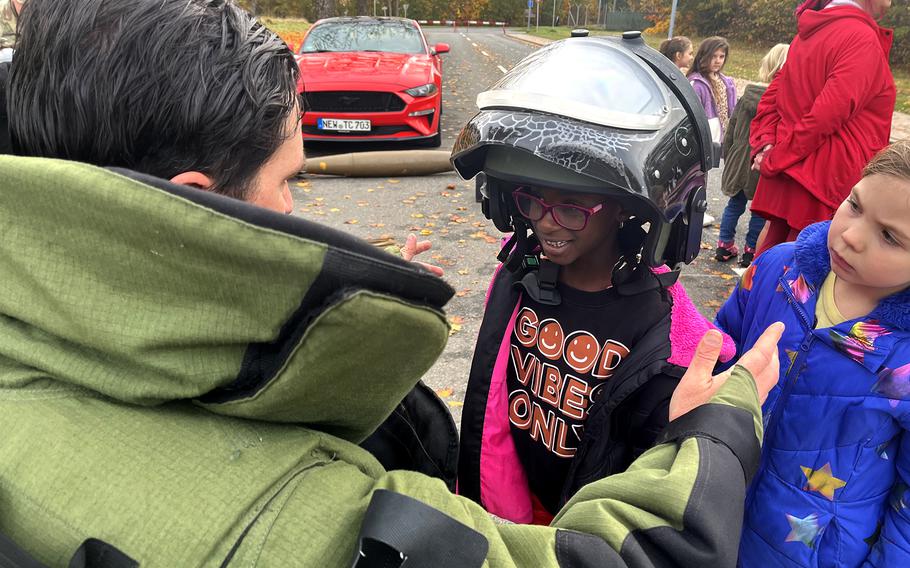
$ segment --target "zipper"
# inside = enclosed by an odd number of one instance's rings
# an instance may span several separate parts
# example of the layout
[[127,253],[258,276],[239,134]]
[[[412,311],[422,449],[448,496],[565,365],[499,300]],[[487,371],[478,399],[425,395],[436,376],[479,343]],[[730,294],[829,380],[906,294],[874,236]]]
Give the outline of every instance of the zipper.
[[[784,384],[781,394],[776,402],[764,434],[764,440],[772,439],[787,399],[802,369],[815,338],[812,332],[812,326],[802,306],[793,296],[789,286],[782,277],[778,280],[785,293],[788,302],[797,314],[805,327],[806,336],[800,344],[797,355],[784,378]],[[764,467],[765,457],[765,452],[762,453],[761,467]],[[750,488],[750,497],[751,499],[752,488]]]

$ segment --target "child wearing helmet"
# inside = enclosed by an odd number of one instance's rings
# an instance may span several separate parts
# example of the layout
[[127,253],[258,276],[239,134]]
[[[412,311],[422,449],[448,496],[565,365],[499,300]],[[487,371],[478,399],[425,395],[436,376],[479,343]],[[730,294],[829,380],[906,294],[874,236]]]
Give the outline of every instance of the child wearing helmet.
[[[712,148],[707,120],[694,94],[675,86],[685,83],[677,68],[634,36],[622,40],[575,38],[554,43],[528,57],[477,100],[480,111],[461,132],[453,150],[453,165],[465,180],[482,172],[482,209],[500,230],[513,233],[500,255],[501,265],[491,283],[465,398],[459,459],[459,491],[503,519],[546,524],[583,484],[624,470],[635,457],[649,448],[667,423],[669,397],[693,354],[694,342],[711,324],[700,315],[664,263],[689,262],[699,251],[705,177]],[[732,342],[726,337],[723,359],[734,354]]]

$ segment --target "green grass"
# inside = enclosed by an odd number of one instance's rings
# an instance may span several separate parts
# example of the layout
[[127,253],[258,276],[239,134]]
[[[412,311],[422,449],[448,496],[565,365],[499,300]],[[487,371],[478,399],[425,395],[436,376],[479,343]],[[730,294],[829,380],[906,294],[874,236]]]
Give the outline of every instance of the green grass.
[[274,18],[266,17],[262,19],[262,23],[271,30],[280,35],[287,33],[293,34],[297,33],[302,34],[306,32],[310,26],[310,22],[304,19],[296,19]]
[[[731,47],[724,73],[731,76],[752,81],[758,81],[758,70],[760,61],[770,46],[756,47],[745,42],[741,42],[728,38]],[[910,113],[910,71],[903,69],[892,69],[897,89],[897,98],[895,110],[904,113]],[[532,26],[528,34],[553,40],[570,37],[571,28],[565,27],[554,28],[548,27],[541,27],[538,31]],[[661,41],[666,38],[665,34],[654,35],[644,34],[643,37],[648,45],[657,49]],[[620,32],[597,30],[589,30],[592,35],[606,35],[619,36]],[[690,37],[697,46],[702,38]],[[515,27],[515,31],[526,31],[525,28]]]

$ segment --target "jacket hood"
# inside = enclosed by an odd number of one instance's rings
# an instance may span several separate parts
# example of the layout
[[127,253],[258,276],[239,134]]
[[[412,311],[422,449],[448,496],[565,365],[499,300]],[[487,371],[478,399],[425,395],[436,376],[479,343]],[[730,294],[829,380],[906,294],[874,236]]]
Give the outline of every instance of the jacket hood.
[[355,238],[291,216],[281,215],[232,199],[126,171],[110,171],[72,162],[0,156],[0,228],[0,264],[4,275],[0,306],[0,385],[11,388],[50,381],[84,389],[127,403],[150,406],[188,398],[216,413],[280,422],[301,423],[357,442],[378,426],[436,359],[447,340],[448,328],[441,308],[453,292],[444,282]]
[[887,40],[886,52],[890,49],[891,31],[880,27],[876,21],[866,12],[856,7],[847,5],[841,6],[834,6],[828,9],[817,8],[810,6],[811,2],[806,2],[797,11],[798,18],[797,23],[798,36],[802,39],[806,39],[833,22],[846,19],[850,19],[866,23],[874,31],[878,34],[885,34],[882,38],[883,48]]
[[754,113],[762,96],[767,89],[767,85],[749,84],[746,87],[741,96],[737,101],[737,106],[741,105],[745,105],[749,108],[753,109],[751,114],[755,114]]
[[[800,234],[796,241],[795,252],[797,263],[801,272],[806,279],[815,289],[819,288],[831,270],[831,265],[827,242],[827,237],[831,221],[826,221],[808,226]],[[910,289],[883,299],[869,317],[903,330],[910,330]]]

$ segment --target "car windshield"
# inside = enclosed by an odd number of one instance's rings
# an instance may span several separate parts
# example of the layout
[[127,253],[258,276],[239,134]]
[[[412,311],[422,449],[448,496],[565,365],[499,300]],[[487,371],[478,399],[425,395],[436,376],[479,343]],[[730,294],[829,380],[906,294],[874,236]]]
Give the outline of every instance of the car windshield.
[[300,53],[373,51],[399,53],[424,53],[424,45],[420,33],[414,26],[404,22],[393,21],[371,22],[326,22],[313,28],[307,36]]

